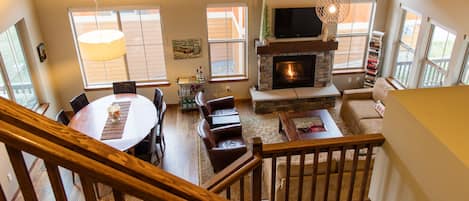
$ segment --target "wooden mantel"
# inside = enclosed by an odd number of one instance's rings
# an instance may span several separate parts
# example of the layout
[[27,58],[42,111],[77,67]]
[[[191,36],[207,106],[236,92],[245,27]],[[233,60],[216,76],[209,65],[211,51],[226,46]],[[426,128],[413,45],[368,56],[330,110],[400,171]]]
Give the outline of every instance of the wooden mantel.
[[336,50],[338,49],[338,41],[332,41],[324,42],[320,40],[316,40],[312,41],[304,41],[282,42],[272,42],[265,46],[257,46],[257,55],[274,54],[297,53],[308,52],[316,52]]

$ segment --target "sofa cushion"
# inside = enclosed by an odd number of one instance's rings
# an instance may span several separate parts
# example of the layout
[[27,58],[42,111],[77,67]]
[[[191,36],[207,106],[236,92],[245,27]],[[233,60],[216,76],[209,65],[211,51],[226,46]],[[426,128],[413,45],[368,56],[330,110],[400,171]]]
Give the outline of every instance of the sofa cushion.
[[383,102],[384,105],[386,103],[384,102],[387,95],[390,90],[394,90],[394,88],[384,79],[386,78],[378,78],[373,88],[373,92],[372,95],[374,100],[377,101],[379,100]]
[[367,134],[380,133],[382,132],[383,119],[381,118],[376,118],[372,119],[361,119],[359,122],[359,127],[363,134]]
[[372,100],[351,100],[345,103],[351,113],[351,114],[356,121],[360,120],[361,119],[365,119],[380,118],[380,116],[378,112],[374,109],[374,107],[376,103]]

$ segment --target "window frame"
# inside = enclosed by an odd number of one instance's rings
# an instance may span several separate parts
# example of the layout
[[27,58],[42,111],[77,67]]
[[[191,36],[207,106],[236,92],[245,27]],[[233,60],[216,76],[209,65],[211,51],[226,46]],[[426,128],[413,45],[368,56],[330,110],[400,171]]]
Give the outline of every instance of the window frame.
[[[424,85],[425,79],[426,64],[430,65],[435,68],[436,71],[441,73],[443,74],[443,78],[442,82],[440,86],[428,86],[431,87],[439,87],[443,86],[445,81],[449,74],[450,68],[452,67],[448,66],[448,69],[445,69],[441,66],[440,66],[429,59],[429,55],[431,48],[431,47],[433,40],[433,35],[436,28],[437,27],[441,28],[442,29],[450,34],[454,34],[455,38],[457,37],[457,32],[443,25],[428,18],[428,21],[430,25],[430,28],[426,44],[425,53],[420,66],[419,67],[419,72],[420,70],[417,88],[429,88]],[[455,53],[454,52],[455,44],[453,44],[453,49],[452,47],[451,54]],[[448,62],[450,62],[452,57],[452,55],[451,55]]]
[[413,50],[414,57],[409,70],[409,74],[407,80],[407,85],[403,83],[399,80],[394,77],[397,69],[397,64],[400,50],[401,46],[405,48],[407,51],[412,50],[412,48],[403,41],[402,38],[404,30],[407,13],[411,12],[411,13],[415,15],[420,16],[420,27],[417,39],[417,41],[419,41],[421,36],[424,21],[423,16],[422,14],[406,7],[401,7],[402,13],[400,23],[399,34],[398,36],[397,47],[394,52],[392,70],[391,77],[396,81],[402,86],[405,88],[408,88],[410,84],[411,75],[413,71],[412,70],[412,69],[417,62],[416,63],[417,56],[416,54],[419,47],[417,43],[417,47]]
[[[230,3],[226,4],[207,4],[205,11],[206,16],[205,18],[206,20],[207,40],[209,68],[209,79],[212,81],[239,80],[248,78],[248,66],[249,56],[248,52],[249,52],[248,48],[249,44],[248,41],[249,35],[249,8],[247,4],[241,3]],[[209,33],[208,26],[208,14],[207,9],[212,8],[224,8],[227,7],[243,7],[245,10],[244,20],[245,26],[244,39],[225,39],[227,40],[220,39],[210,40],[208,33]],[[212,72],[211,49],[211,44],[230,44],[243,43],[244,49],[244,67],[243,74],[218,75],[213,75]]]
[[467,83],[466,84],[463,80],[463,78],[466,73],[469,74],[469,44],[467,44],[464,58],[462,65],[461,72],[460,70],[460,75],[458,81],[459,84],[465,85],[469,85],[469,79]]
[[[371,3],[370,19],[367,33],[355,33],[339,34],[338,31],[338,27],[337,27],[336,40],[338,40],[338,38],[345,38],[350,37],[351,39],[355,37],[366,37],[366,39],[363,58],[362,61],[362,66],[360,67],[349,67],[349,66],[342,68],[334,67],[334,61],[333,59],[332,66],[332,70],[337,72],[338,71],[348,71],[361,70],[365,70],[366,68],[366,61],[368,57],[369,51],[369,45],[372,33],[372,28],[373,28],[376,15],[376,0],[371,0],[369,1],[360,1],[352,2],[349,4],[360,3]],[[348,53],[348,57],[350,57],[350,51]],[[347,61],[347,65],[351,62]],[[350,43],[349,50],[350,50],[351,44]],[[334,60],[335,58],[335,52],[334,54]],[[338,26],[339,24],[336,25]]]
[[[28,75],[29,76],[32,87],[32,92],[33,90],[35,100],[35,104],[31,106],[23,105],[21,106],[26,107],[29,109],[33,109],[38,108],[40,104],[39,102],[39,98],[33,77],[32,77],[30,64],[24,47],[24,43],[22,39],[22,33],[19,31],[21,30],[18,26],[19,22],[9,27],[4,31],[0,33],[4,33],[8,31],[10,28],[14,28],[16,32],[18,38],[19,44],[20,49],[24,57],[24,59]],[[13,86],[9,77],[3,57],[0,51],[0,75],[2,78],[5,85],[6,91],[7,91],[8,99],[9,100],[19,104],[15,95]],[[18,55],[14,54],[15,58]],[[12,51],[13,53],[16,51]]]
[[[116,21],[119,31],[123,31],[120,14],[120,11],[133,10],[140,10],[138,11],[156,9],[160,12],[160,21],[162,40],[161,40],[163,47],[163,57],[165,64],[164,66],[165,70],[165,79],[146,80],[142,80],[136,81],[137,86],[152,86],[167,85],[171,83],[168,80],[167,66],[165,50],[164,48],[166,44],[164,33],[163,15],[161,15],[161,10],[160,6],[118,6],[116,7],[101,7],[97,9],[95,7],[91,7],[69,8],[68,10],[69,20],[70,24],[76,51],[80,67],[80,69],[85,90],[92,90],[107,89],[112,88],[112,83],[98,84],[89,84],[87,79],[86,72],[84,68],[84,62],[80,51],[78,39],[78,35],[76,31],[76,26],[75,21],[73,18],[73,12],[96,12],[107,11],[116,12]],[[123,57],[127,79],[130,81],[129,69],[129,65],[126,53]]]

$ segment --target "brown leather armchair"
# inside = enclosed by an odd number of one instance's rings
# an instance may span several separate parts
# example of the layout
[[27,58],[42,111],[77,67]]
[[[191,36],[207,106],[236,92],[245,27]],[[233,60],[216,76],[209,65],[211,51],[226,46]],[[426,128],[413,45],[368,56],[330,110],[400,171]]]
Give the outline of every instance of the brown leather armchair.
[[241,125],[239,124],[230,125],[213,129],[209,129],[211,128],[205,119],[202,119],[199,123],[198,130],[198,134],[203,140],[206,147],[207,152],[212,165],[215,172],[219,172],[243,155],[247,150],[245,142],[242,136],[242,132]]
[[229,96],[210,100],[205,100],[204,93],[201,91],[197,93],[195,97],[195,101],[198,106],[201,116],[202,117],[208,121],[211,127],[213,127],[212,124],[212,117],[215,116],[219,116],[238,115],[238,113],[235,107],[234,98],[233,96]]

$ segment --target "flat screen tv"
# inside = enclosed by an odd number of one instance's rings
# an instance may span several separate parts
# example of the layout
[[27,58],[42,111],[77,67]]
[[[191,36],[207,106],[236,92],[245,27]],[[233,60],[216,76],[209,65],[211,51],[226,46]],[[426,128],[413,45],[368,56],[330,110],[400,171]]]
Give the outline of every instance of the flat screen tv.
[[316,14],[314,7],[309,7],[307,8],[279,8],[275,9],[275,34],[276,38],[286,38],[309,37],[316,37],[321,35],[322,29],[322,23]]

